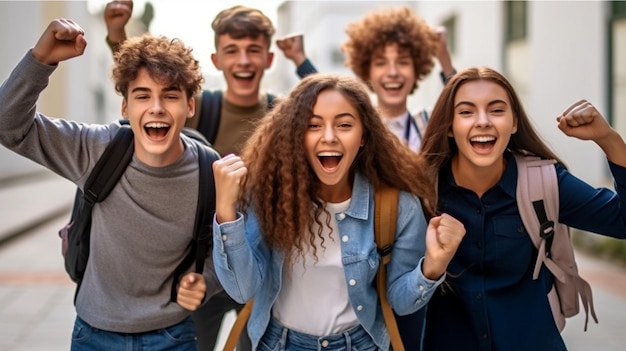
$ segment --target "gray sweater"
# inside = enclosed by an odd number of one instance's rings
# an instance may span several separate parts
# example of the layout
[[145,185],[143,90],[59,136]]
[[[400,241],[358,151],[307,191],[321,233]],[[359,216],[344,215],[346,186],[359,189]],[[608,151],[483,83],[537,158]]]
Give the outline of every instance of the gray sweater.
[[[147,166],[134,156],[118,184],[105,201],[95,206],[93,212],[89,262],[76,302],[77,315],[94,327],[110,331],[129,333],[149,331],[174,325],[190,314],[177,304],[170,302],[170,292],[174,270],[187,254],[192,237],[198,194],[198,144],[182,135],[185,150],[180,159],[170,166],[159,168]],[[36,111],[36,102],[56,67],[42,64],[28,52],[0,88],[0,143],[11,150],[48,168],[82,188],[95,163],[120,126],[117,122],[106,125],[89,125],[61,119],[48,118]],[[205,266],[205,278],[207,282],[207,298],[221,290],[213,268],[212,259],[207,259]]]

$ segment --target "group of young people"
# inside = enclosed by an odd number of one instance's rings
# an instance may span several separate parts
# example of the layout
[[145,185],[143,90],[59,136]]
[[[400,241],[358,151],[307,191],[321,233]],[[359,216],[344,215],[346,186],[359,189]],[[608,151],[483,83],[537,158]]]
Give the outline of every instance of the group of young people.
[[[222,93],[219,127],[213,147],[223,156],[213,164],[216,194],[212,259],[206,260],[204,274],[188,273],[175,283],[172,272],[186,256],[192,236],[197,203],[199,143],[181,134],[182,127],[202,125],[202,107],[206,106],[198,60],[181,40],[147,34],[127,39],[124,29],[132,11],[132,1],[113,1],[105,12],[109,42],[114,52],[113,82],[122,99],[122,117],[128,120],[134,135],[134,156],[111,195],[93,208],[91,252],[84,280],[76,298],[76,319],[71,349],[213,350],[224,311],[254,299],[251,316],[238,350],[390,350],[390,343],[374,282],[380,259],[374,238],[374,190],[386,185],[400,189],[396,234],[387,271],[387,293],[408,350],[566,350],[546,297],[555,278],[542,266],[538,280],[532,277],[537,252],[522,224],[516,202],[517,154],[529,154],[556,161],[559,186],[559,223],[617,238],[626,238],[626,143],[589,101],[577,101],[556,118],[557,127],[567,136],[594,141],[605,153],[617,190],[596,189],[574,176],[539,137],[514,90],[503,75],[490,68],[477,67],[453,70],[443,33],[435,31],[407,8],[376,12],[348,26],[347,63],[357,77],[318,73],[304,54],[301,38],[279,39],[279,48],[296,63],[302,79],[289,93],[270,102],[259,87],[265,69],[271,67],[273,25],[260,11],[242,6],[225,9],[213,21],[216,49],[210,60],[223,73],[228,86]],[[53,20],[0,87],[0,144],[48,168],[82,188],[95,163],[122,125],[117,121],[100,126],[48,117],[37,111],[37,99],[60,63],[82,55],[87,47],[83,29],[70,19]],[[407,97],[434,65],[433,58],[439,59],[444,87],[429,115],[427,128],[420,128],[407,107]],[[171,284],[176,285],[176,301],[170,301]],[[375,107],[369,93],[377,96]]]

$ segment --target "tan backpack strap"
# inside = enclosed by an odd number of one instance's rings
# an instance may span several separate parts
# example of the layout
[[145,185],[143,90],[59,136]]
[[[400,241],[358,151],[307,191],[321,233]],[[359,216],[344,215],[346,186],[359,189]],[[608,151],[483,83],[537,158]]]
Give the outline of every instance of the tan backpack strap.
[[240,336],[249,318],[253,304],[253,300],[251,300],[246,303],[242,309],[237,315],[237,317],[230,331],[224,347],[222,351],[232,351],[235,349]]
[[399,333],[395,318],[387,297],[386,280],[386,264],[390,261],[391,255],[391,250],[394,239],[396,228],[398,200],[398,188],[382,187],[376,190],[374,202],[375,207],[374,222],[375,239],[378,247],[381,260],[377,276],[377,290],[380,300],[385,321],[391,341],[393,351],[404,351],[404,347]]

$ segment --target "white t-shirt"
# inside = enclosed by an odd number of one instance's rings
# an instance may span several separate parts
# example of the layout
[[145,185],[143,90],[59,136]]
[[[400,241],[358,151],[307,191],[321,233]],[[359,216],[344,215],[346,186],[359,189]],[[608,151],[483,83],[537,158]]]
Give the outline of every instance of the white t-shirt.
[[[350,199],[340,203],[327,203],[327,209],[330,213],[330,227],[332,231],[325,225],[322,233],[323,241],[316,235],[315,245],[317,249],[317,262],[310,248],[304,259],[304,265],[302,256],[295,255],[292,267],[286,267],[283,271],[281,290],[273,307],[272,312],[274,318],[287,328],[312,335],[321,336],[338,333],[349,329],[359,324],[358,319],[350,304],[342,260],[340,236],[335,215],[344,211],[349,207]],[[323,216],[320,222],[325,223],[327,219]],[[313,231],[317,232],[318,226],[314,224]]]

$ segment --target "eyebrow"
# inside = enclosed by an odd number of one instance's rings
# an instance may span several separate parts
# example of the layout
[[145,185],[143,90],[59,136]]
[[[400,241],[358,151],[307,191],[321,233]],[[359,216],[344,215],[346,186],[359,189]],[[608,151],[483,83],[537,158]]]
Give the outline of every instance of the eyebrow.
[[[141,92],[151,92],[152,90],[146,87],[144,87],[138,86],[140,87],[133,88],[130,92],[130,93]],[[182,89],[180,87],[176,86],[169,86],[162,89],[160,90],[163,92],[178,91],[182,91]]]
[[[476,104],[470,101],[460,101],[453,107],[455,108],[459,107],[461,105],[465,105],[476,106]],[[508,103],[504,100],[498,99],[497,100],[493,100],[488,103],[487,105],[490,106],[492,105],[501,103],[507,105],[508,107]]]
[[[357,118],[349,112],[343,112],[345,113],[341,113],[334,116],[334,119],[336,119],[344,117],[351,117],[355,119]],[[311,117],[312,118],[323,118],[322,116],[313,114]]]

